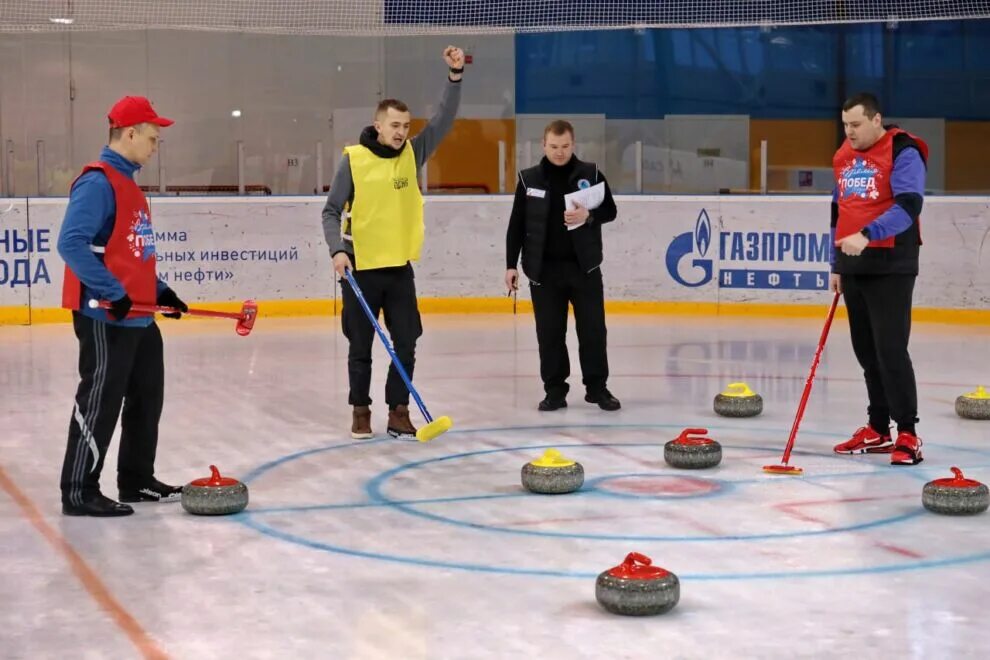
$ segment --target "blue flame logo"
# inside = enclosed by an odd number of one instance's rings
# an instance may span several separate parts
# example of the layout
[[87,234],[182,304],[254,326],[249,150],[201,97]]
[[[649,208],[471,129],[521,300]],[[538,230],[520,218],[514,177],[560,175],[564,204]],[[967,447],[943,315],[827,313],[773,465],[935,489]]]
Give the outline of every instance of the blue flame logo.
[[[691,287],[700,287],[712,280],[713,272],[713,263],[711,259],[704,258],[712,242],[712,231],[710,218],[703,208],[697,218],[695,231],[682,233],[673,239],[667,249],[665,260],[666,267],[671,277],[681,285]],[[679,264],[684,257],[697,253],[699,258],[692,259],[691,264],[693,268],[700,270],[700,277],[693,278],[692,282],[683,278],[679,271]]]
[[695,243],[699,256],[705,257],[711,242],[711,223],[706,210],[702,209],[696,222],[695,234]]

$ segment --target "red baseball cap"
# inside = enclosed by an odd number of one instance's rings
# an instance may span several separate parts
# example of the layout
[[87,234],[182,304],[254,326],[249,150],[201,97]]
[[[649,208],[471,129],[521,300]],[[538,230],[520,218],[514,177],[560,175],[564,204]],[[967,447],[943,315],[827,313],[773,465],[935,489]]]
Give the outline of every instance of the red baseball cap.
[[155,111],[147,98],[138,96],[125,96],[114,104],[110,110],[108,116],[111,128],[124,128],[144,123],[152,123],[162,127],[171,126],[175,121],[159,116]]

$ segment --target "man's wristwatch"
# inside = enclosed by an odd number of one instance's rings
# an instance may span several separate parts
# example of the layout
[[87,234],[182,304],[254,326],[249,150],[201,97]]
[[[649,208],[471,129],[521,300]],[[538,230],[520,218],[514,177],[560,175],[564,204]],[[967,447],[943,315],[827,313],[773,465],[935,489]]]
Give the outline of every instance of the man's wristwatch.
[[860,232],[863,236],[869,240],[872,240],[872,238],[868,227],[864,227],[864,228],[860,230]]

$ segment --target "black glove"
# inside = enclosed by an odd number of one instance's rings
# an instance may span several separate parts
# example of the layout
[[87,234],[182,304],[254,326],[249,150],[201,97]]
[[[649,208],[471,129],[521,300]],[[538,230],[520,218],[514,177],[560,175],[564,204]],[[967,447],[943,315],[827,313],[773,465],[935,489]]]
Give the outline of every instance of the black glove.
[[[158,295],[156,303],[160,306],[171,307],[187,313],[188,307],[176,294],[172,289],[166,288]],[[181,313],[177,312],[175,313],[166,313],[162,315],[169,318],[177,319],[181,318]]]
[[132,301],[126,293],[125,295],[118,299],[111,302],[111,306],[107,313],[113,318],[118,321],[124,320],[133,305]]

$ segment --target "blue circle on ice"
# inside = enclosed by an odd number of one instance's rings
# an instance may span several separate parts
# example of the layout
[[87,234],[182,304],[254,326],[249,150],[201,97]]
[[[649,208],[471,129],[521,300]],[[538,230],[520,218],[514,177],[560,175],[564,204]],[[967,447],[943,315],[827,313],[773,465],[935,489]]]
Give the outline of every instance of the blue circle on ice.
[[[523,493],[496,493],[411,500],[386,496],[383,489],[395,477],[424,467],[492,453],[522,451],[550,446],[506,447],[453,454],[408,463],[382,472],[365,483],[366,500],[350,503],[271,508],[255,507],[232,518],[269,537],[331,553],[424,567],[488,573],[587,579],[596,576],[600,570],[571,570],[555,567],[551,558],[545,566],[510,566],[486,563],[484,559],[437,558],[415,553],[416,549],[379,551],[360,547],[360,543],[327,542],[262,520],[266,514],[290,514],[326,510],[355,510],[384,508],[461,529],[519,536],[606,541],[697,542],[755,542],[802,537],[817,537],[870,530],[879,527],[914,521],[925,515],[920,503],[891,516],[823,529],[744,534],[666,535],[647,535],[575,533],[552,530],[509,528],[424,511],[416,507],[497,500],[528,495]],[[698,572],[678,571],[680,578],[688,580],[736,580],[828,577],[910,571],[981,562],[990,560],[990,549],[951,556],[917,557],[907,556],[885,563],[839,567],[781,569],[776,566],[767,570]],[[242,480],[247,483],[293,461],[323,453],[351,449],[382,442],[397,442],[383,438],[307,450],[279,458],[256,468]],[[593,427],[599,432],[605,429],[682,428],[676,424],[639,425],[564,425],[549,427],[516,427],[492,429],[460,429],[449,431],[448,436],[460,434],[531,432],[538,430]],[[692,498],[718,496],[740,486],[762,483],[780,483],[780,477],[767,476],[753,479],[705,479],[711,486],[685,495]],[[639,473],[604,476],[590,480],[587,490],[560,497],[628,496],[608,483],[643,476]],[[587,448],[662,446],[662,443],[625,443],[565,444],[556,443],[556,447]],[[880,469],[867,473],[831,474],[827,478],[838,479],[867,474],[882,477],[907,474],[903,471]],[[942,447],[983,456],[990,456],[990,452],[966,447]],[[651,499],[667,499],[661,486]],[[765,448],[723,446],[727,449],[769,450]],[[752,429],[748,431],[781,433],[781,429]],[[812,483],[813,477],[804,476],[787,478]],[[808,431],[805,435],[834,436],[827,433]],[[263,498],[263,488],[258,488],[259,495]],[[480,551],[490,546],[481,544]]]

